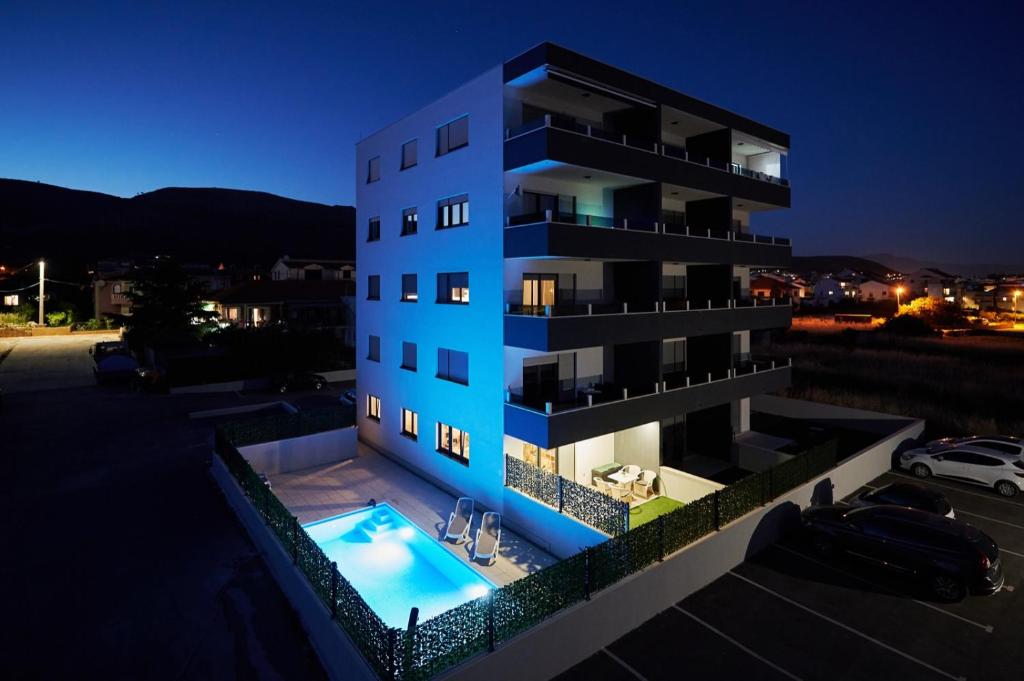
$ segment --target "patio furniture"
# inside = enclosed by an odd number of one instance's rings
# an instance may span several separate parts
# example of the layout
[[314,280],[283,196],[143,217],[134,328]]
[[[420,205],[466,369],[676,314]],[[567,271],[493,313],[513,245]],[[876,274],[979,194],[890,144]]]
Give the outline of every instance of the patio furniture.
[[457,501],[455,509],[450,515],[446,531],[445,540],[455,540],[457,544],[461,538],[462,541],[468,541],[472,517],[474,509],[474,502],[472,498],[466,497],[460,497]]
[[610,495],[612,494],[611,486],[608,481],[603,478],[599,477],[595,477],[594,480],[595,485],[599,491],[605,494]]
[[644,469],[641,473],[638,479],[632,483],[634,494],[645,499],[648,499],[655,494],[654,485],[657,475],[656,471]]
[[628,483],[610,486],[614,497],[621,501],[628,502],[630,501],[630,497],[632,493],[632,485]]
[[624,469],[608,475],[607,478],[615,483],[622,485],[625,484],[627,485],[631,483],[639,477],[640,471],[639,467],[634,467],[636,472],[628,472]]
[[496,512],[484,512],[481,524],[477,531],[474,546],[473,560],[486,559],[489,566],[494,563],[499,548],[501,535],[501,515]]
[[628,464],[623,467],[621,472],[625,474],[632,475],[639,477],[642,471],[638,465],[632,464]]
[[592,468],[592,477],[597,478],[602,478],[606,479],[609,474],[619,471],[622,467],[620,463],[611,462]]

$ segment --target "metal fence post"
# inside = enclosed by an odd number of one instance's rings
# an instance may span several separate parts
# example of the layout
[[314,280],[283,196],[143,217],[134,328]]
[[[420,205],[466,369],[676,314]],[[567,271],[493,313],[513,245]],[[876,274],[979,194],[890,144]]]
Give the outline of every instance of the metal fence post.
[[718,489],[713,492],[714,507],[713,511],[714,522],[714,526],[716,531],[720,530],[720,495]]
[[297,564],[298,554],[298,538],[299,524],[297,516],[292,516],[292,551],[293,563]]
[[495,593],[493,589],[489,591],[488,606],[487,635],[488,633],[488,652],[494,652],[495,648],[495,630],[494,605]]
[[331,607],[332,619],[337,619],[337,598],[339,573],[336,562],[332,561],[331,566],[332,570],[331,579]]
[[557,487],[558,505],[558,509],[559,513],[563,513],[564,504],[563,495],[563,478],[559,475],[557,478]]
[[393,628],[389,628],[388,633],[388,647],[389,661],[388,678],[392,680],[396,679],[397,673],[396,640],[396,634],[397,630]]
[[664,561],[665,551],[664,515],[660,515],[657,519],[658,538],[659,548],[659,562]]
[[591,594],[591,576],[590,571],[591,564],[591,548],[587,547],[585,550],[584,561],[584,594],[585,600],[590,600]]

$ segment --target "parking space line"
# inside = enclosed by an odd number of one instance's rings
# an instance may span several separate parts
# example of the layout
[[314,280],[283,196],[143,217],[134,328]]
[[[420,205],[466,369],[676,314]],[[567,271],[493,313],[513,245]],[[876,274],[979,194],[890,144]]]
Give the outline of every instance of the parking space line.
[[728,574],[770,594],[810,614],[814,615],[899,656],[934,672],[939,675],[954,681],[966,681],[966,677],[951,674],[873,637],[828,616],[814,610],[749,578],[730,570]]
[[949,485],[934,481],[933,478],[920,479],[908,474],[896,471],[887,471],[882,475],[892,475],[916,481],[916,482],[952,490],[960,493],[985,499],[989,501],[1006,504],[1020,508],[1024,506],[1024,504],[1014,502],[995,496],[995,491],[991,494],[983,494],[969,490],[966,490]]
[[716,628],[695,615],[682,608],[678,605],[674,605],[673,607],[709,630],[728,641],[740,649],[788,678],[798,681],[802,681],[801,678],[763,657],[735,639]]
[[647,681],[646,677],[641,674],[631,666],[625,662],[619,657],[606,648],[602,648],[602,652],[606,654],[617,663],[634,676],[641,681]]
[[1024,525],[1020,525],[995,518],[971,512],[965,511],[961,509],[956,509],[955,513],[965,515],[971,516],[1013,527],[1019,529],[1024,530]]
[[999,547],[1000,554],[1005,553],[1015,556],[1015,557],[1024,558],[1024,554],[1016,552],[1006,549],[1002,547]]
[[976,627],[991,634],[994,630],[994,626],[983,624],[943,609],[933,604],[913,598],[902,592],[895,590],[811,557],[787,547],[776,544],[775,547],[799,557],[807,561],[834,571],[835,572],[895,595],[905,597],[922,606]]

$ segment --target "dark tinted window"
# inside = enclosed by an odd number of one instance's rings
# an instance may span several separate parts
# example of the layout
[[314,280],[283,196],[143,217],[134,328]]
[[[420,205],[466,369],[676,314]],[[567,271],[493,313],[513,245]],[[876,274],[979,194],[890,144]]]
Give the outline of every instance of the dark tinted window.
[[380,300],[380,275],[369,275],[367,279],[367,300]]
[[417,274],[402,274],[402,285],[401,302],[415,302],[418,300],[417,281]]
[[380,221],[379,217],[374,217],[369,219],[368,226],[368,234],[367,241],[378,241],[380,238]]
[[369,338],[367,359],[378,362],[380,361],[380,336],[371,335]]
[[401,368],[415,371],[417,367],[417,349],[415,343],[407,342],[403,342],[402,347],[402,361]]
[[1024,461],[1018,460],[1013,462],[1013,465],[1020,469],[1024,470]]
[[990,456],[979,454],[972,454],[973,463],[977,465],[993,467],[1001,466],[1004,464],[1003,460]]
[[977,446],[1002,452],[1009,454],[1017,454],[1021,452],[1020,446],[1007,443],[988,441],[980,441],[972,444]]
[[468,116],[464,116],[445,125],[441,126],[437,129],[437,156],[443,155],[460,148],[468,145],[469,141],[468,122]]
[[968,463],[972,461],[968,453],[960,451],[949,451],[951,452],[946,452],[936,455],[937,459],[953,462],[962,463]]
[[402,145],[402,150],[401,169],[406,169],[411,167],[417,165],[417,140],[412,140]]
[[468,385],[468,353],[444,348],[438,348],[438,364],[437,377],[454,382]]
[[438,273],[437,278],[437,303],[469,304],[469,280],[467,271],[459,273]]
[[403,236],[416,234],[418,230],[418,217],[417,208],[413,207],[404,209],[402,215],[402,222],[401,235]]
[[369,159],[368,166],[368,171],[367,182],[369,183],[377,181],[380,179],[380,156]]

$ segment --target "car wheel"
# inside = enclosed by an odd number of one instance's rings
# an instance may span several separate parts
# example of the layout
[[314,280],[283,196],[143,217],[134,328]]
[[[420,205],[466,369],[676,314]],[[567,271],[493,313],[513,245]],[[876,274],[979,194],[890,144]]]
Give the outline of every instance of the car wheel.
[[932,472],[930,468],[926,465],[922,463],[916,463],[911,467],[911,471],[914,476],[921,479],[927,478],[931,476]]
[[936,574],[931,577],[929,581],[929,586],[932,593],[941,600],[947,602],[957,602],[963,599],[966,595],[966,589],[964,583],[958,578],[954,576],[946,574]]
[[1008,497],[1015,497],[1019,491],[1018,487],[1014,483],[1004,480],[996,483],[995,489],[1001,496]]

